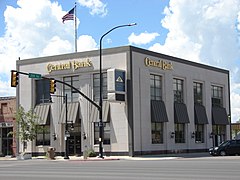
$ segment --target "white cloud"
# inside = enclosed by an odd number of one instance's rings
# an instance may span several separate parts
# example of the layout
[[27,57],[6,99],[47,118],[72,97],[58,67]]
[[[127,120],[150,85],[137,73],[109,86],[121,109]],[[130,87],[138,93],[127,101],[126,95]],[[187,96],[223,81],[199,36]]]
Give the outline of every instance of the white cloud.
[[[240,25],[239,26],[240,18],[240,0],[211,0],[191,1],[190,4],[188,0],[170,0],[169,7],[166,7],[164,11],[165,17],[161,22],[163,27],[165,27],[169,32],[163,45],[156,43],[148,49],[159,52],[207,64],[231,70],[231,86],[236,86],[236,83],[240,83],[239,76],[239,68],[235,68],[240,65],[239,61],[240,57],[239,39]],[[234,114],[234,121],[240,116],[239,110],[240,104],[240,96],[239,98],[240,91],[235,89],[231,92],[232,104],[232,114]],[[234,100],[239,99],[239,101]]]
[[91,36],[87,35],[81,35],[78,39],[77,44],[78,52],[88,51],[89,50],[93,50],[97,49],[97,44],[93,38]]
[[0,78],[0,88],[1,86],[0,90],[0,94],[4,94],[6,96],[11,96],[15,94],[16,90],[16,88],[14,88],[10,87],[10,81],[2,81]]
[[159,34],[157,33],[151,33],[145,32],[138,35],[135,35],[135,33],[132,33],[128,38],[128,40],[130,44],[143,45],[149,43],[154,40],[158,35],[159,37]]
[[67,40],[63,40],[59,38],[61,37],[55,36],[48,42],[48,43],[44,49],[43,48],[42,55],[45,56],[60,54],[63,54],[63,52],[71,52],[72,50],[72,44]]
[[[4,77],[4,79],[0,79],[0,96],[4,96],[15,95],[14,88],[10,88],[10,84],[8,82],[10,78],[10,69],[16,69],[16,61],[19,57],[22,59],[49,55],[53,55],[74,52],[74,34],[73,21],[68,21],[63,24],[62,22],[62,18],[66,13],[57,2],[51,3],[51,0],[18,0],[17,3],[18,7],[16,8],[9,6],[5,9],[4,15],[6,26],[4,36],[0,37],[0,77]],[[82,36],[78,38],[79,50],[90,50],[96,48],[96,42],[89,36]]]
[[103,3],[99,0],[78,0],[79,4],[82,6],[84,6],[92,10],[90,12],[91,15],[95,15],[95,14],[97,15],[106,16],[108,12],[107,7],[106,9],[106,4]]

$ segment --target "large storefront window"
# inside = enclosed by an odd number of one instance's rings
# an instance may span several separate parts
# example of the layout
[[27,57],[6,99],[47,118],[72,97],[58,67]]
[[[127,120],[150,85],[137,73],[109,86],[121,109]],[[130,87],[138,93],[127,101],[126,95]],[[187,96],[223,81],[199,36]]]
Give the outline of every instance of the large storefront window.
[[36,146],[42,145],[47,146],[45,145],[50,145],[50,125],[41,125],[41,129],[40,127],[37,131],[36,144]]
[[[64,85],[63,88],[64,97],[67,93],[67,101],[70,102],[77,102],[78,100],[79,94],[77,92],[76,93],[74,89],[68,86]],[[79,85],[79,76],[71,76],[69,77],[65,77],[64,76],[63,81],[66,83],[76,88],[80,88],[78,87]]]
[[183,89],[183,80],[174,78],[173,81],[173,88],[174,98],[174,102],[182,103],[184,102]]
[[[110,122],[105,122],[103,123],[104,127],[103,142],[103,144],[110,144]],[[94,144],[99,144],[99,124],[98,122],[94,122]]]
[[216,106],[223,107],[223,88],[221,87],[212,85],[211,91],[212,101],[212,106]]
[[161,76],[151,74],[150,77],[150,82],[151,96],[151,100],[162,100],[162,80]]
[[[93,77],[93,97],[94,101],[97,101],[98,102],[100,98],[100,74],[94,74]],[[102,97],[103,99],[107,99],[107,74],[108,73],[104,72],[102,74],[103,81],[102,79]]]
[[176,124],[175,122],[175,143],[185,143],[185,124]]
[[152,144],[159,144],[163,143],[163,123],[157,122],[152,122]]
[[37,80],[36,83],[36,104],[47,103],[49,103],[50,99],[50,87],[49,80],[47,79],[40,79],[42,80]]

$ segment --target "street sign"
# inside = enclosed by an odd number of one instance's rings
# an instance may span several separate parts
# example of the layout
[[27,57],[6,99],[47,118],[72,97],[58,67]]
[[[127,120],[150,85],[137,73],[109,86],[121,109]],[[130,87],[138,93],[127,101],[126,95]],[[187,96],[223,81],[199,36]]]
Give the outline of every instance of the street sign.
[[29,78],[34,78],[38,79],[42,78],[41,74],[31,73],[29,73]]

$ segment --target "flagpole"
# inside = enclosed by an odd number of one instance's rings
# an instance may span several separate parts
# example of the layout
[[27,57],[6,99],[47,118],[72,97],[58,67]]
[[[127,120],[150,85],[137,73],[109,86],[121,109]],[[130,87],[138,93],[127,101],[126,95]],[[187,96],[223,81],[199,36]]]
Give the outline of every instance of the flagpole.
[[77,12],[76,14],[77,9],[76,6],[76,1],[75,4],[75,8],[74,13],[75,13],[74,17],[75,19],[74,20],[75,24],[74,22],[75,26],[75,52],[77,52],[77,21],[76,16]]

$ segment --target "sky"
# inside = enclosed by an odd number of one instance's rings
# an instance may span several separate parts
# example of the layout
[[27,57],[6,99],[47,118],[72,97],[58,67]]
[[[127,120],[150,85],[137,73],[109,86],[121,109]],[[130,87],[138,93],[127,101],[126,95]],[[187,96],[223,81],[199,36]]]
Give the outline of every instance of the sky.
[[102,47],[107,48],[130,45],[169,55],[204,64],[226,69],[230,71],[231,111],[232,123],[240,119],[240,7],[240,0],[130,0],[32,0],[0,0],[0,97],[11,96],[15,96],[15,88],[10,88],[10,70],[16,69],[16,61],[18,58],[22,59],[70,53],[74,52],[74,21],[66,21],[63,25],[62,18],[67,12],[73,8],[76,1],[77,23],[77,36],[78,52],[99,49],[99,41],[101,36],[113,27],[124,24],[135,23],[138,25],[115,30],[103,38]]

